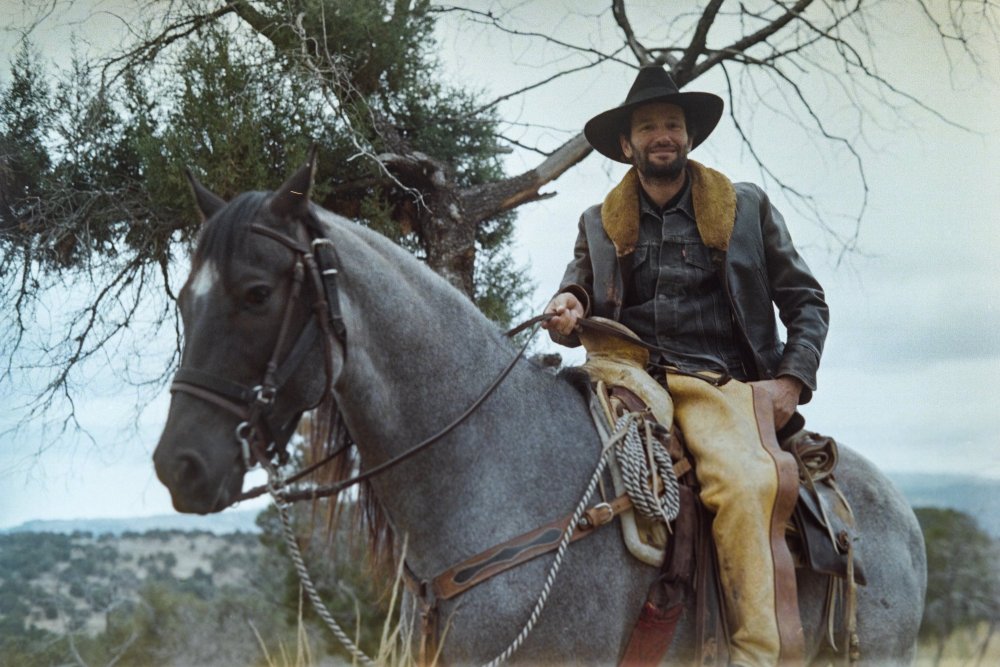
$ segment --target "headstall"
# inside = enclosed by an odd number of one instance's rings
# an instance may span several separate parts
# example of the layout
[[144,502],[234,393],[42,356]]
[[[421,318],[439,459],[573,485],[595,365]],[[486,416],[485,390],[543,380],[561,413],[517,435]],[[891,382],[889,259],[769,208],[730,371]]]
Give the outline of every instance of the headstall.
[[[241,420],[234,433],[247,470],[259,462],[267,468],[274,459],[281,466],[288,461],[287,442],[297,426],[301,412],[281,424],[275,421],[272,409],[278,393],[293,374],[319,337],[323,339],[326,382],[323,396],[310,409],[321,403],[331,390],[333,371],[333,349],[329,339],[336,335],[346,353],[346,329],[342,313],[337,282],[340,264],[333,242],[317,233],[318,224],[313,218],[313,224],[303,224],[311,240],[306,244],[262,225],[251,224],[250,231],[276,241],[290,249],[297,257],[277,341],[260,383],[252,387],[195,368],[183,367],[176,372],[171,385],[171,392],[182,392],[196,397],[234,414]],[[435,434],[381,464],[316,493],[312,497],[335,495],[408,459],[439,441],[463,422],[495,391],[523,356],[530,341],[530,336],[517,354],[473,403],[465,411]],[[287,337],[294,305],[300,296],[305,275],[309,275],[317,295],[312,315],[284,359],[279,362],[279,356]],[[288,484],[302,478],[341,453],[344,448],[339,448],[318,462],[284,480]],[[509,337],[552,316],[540,315],[507,332]],[[257,487],[241,494],[236,500],[245,500],[264,494],[266,487]]]
[[[346,351],[346,330],[341,310],[337,281],[339,262],[333,243],[315,232],[310,225],[304,224],[310,241],[304,243],[262,225],[251,224],[250,231],[281,243],[296,255],[292,278],[276,343],[260,383],[251,387],[196,368],[182,367],[174,374],[170,392],[182,392],[196,397],[234,414],[241,420],[235,431],[235,436],[240,445],[244,464],[248,469],[258,462],[264,464],[276,459],[279,465],[288,461],[287,442],[297,426],[301,412],[284,422],[277,422],[272,411],[278,393],[294,373],[319,337],[323,340],[326,383],[323,395],[316,404],[320,403],[331,389],[330,385],[333,372],[333,350],[330,338],[335,335]],[[288,337],[294,306],[300,297],[306,273],[315,289],[316,299],[312,307],[313,313],[283,359],[278,358]]]

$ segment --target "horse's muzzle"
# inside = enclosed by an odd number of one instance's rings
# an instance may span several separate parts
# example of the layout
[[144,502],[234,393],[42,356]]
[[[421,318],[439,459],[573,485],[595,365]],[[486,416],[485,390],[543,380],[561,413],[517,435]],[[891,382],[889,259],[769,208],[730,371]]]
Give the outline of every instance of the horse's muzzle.
[[[243,475],[237,474],[236,465],[220,474],[211,470],[207,461],[197,452],[188,450],[172,454],[165,454],[159,447],[153,457],[157,476],[170,492],[173,505],[178,512],[187,513],[207,514],[221,511],[227,507],[240,489]],[[235,492],[231,487],[235,481]]]

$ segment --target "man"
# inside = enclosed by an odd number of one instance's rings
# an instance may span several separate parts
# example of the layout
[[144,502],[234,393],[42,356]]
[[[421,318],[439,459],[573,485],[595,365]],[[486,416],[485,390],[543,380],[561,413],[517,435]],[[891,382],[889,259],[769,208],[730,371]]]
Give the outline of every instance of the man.
[[[546,325],[556,343],[579,345],[574,329],[578,319],[592,315],[615,319],[630,328],[646,342],[671,352],[654,354],[651,371],[667,385],[675,405],[675,418],[695,459],[703,503],[714,513],[713,527],[732,638],[731,663],[747,665],[791,664],[801,660],[803,650],[793,564],[784,540],[784,526],[796,502],[797,472],[793,458],[777,446],[776,429],[790,434],[803,425],[795,407],[810,400],[828,325],[828,312],[822,289],[794,247],[781,216],[757,185],[731,182],[723,175],[687,158],[689,152],[704,141],[722,118],[723,100],[709,93],[681,93],[661,66],[641,69],[624,103],[589,120],[584,133],[591,145],[606,157],[633,166],[602,203],[583,212],[573,255],[559,290],[545,310],[555,315]],[[787,329],[787,343],[780,341],[774,305]],[[731,381],[716,384],[691,376],[733,377]]]

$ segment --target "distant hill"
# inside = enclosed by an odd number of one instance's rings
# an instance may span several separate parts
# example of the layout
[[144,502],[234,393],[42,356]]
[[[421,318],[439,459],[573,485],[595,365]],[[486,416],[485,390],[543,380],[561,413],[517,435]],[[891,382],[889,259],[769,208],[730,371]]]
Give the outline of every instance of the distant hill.
[[179,513],[146,517],[110,519],[50,520],[32,520],[15,527],[0,530],[0,533],[41,532],[62,533],[89,532],[95,535],[110,534],[118,536],[126,532],[142,533],[155,530],[201,531],[217,534],[242,533],[255,533],[260,532],[255,522],[260,510],[228,510],[220,513],[202,516]]
[[980,527],[995,538],[1000,538],[1000,480],[968,475],[953,475],[947,474],[937,475],[922,473],[890,473],[889,477],[897,486],[913,507],[935,507],[955,509],[973,516],[977,521]]
[[[938,507],[958,510],[974,516],[982,528],[994,537],[1000,538],[1000,480],[968,475],[938,475],[923,473],[888,473],[889,477],[914,507]],[[35,532],[71,533],[75,531],[88,532],[97,535],[108,533],[118,535],[127,532],[141,533],[153,530],[203,531],[219,534],[242,532],[251,533],[259,532],[255,520],[260,510],[230,510],[207,516],[172,514],[140,518],[30,521],[13,528],[0,530],[0,533]]]

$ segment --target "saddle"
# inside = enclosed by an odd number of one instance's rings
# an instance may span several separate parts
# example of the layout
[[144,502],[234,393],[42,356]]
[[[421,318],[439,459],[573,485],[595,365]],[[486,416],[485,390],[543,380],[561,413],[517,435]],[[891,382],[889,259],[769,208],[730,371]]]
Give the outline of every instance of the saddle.
[[[597,326],[584,327],[579,336],[587,351],[587,362],[581,367],[602,409],[593,418],[606,435],[614,422],[625,413],[638,414],[655,426],[647,431],[656,434],[660,446],[669,453],[679,490],[680,512],[671,526],[628,509],[619,515],[623,540],[634,557],[648,564],[661,567],[661,577],[650,591],[620,665],[654,664],[667,652],[681,611],[693,606],[698,664],[726,664],[728,636],[711,535],[711,515],[701,506],[695,462],[685,447],[683,435],[673,420],[673,403],[667,390],[646,372],[649,354],[630,330],[616,322],[598,319]],[[785,536],[797,567],[806,567],[830,577],[827,610],[827,642],[835,653],[854,637],[854,585],[866,583],[856,548],[858,536],[851,509],[836,485],[837,444],[833,438],[802,430],[780,441],[781,446],[798,461],[800,482],[797,505]],[[623,494],[620,470],[611,465],[616,494]]]
[[[612,321],[591,317],[581,339],[588,350],[588,361],[581,367],[562,371],[585,391],[595,424],[607,444],[616,418],[628,412],[668,452],[673,475],[678,481],[679,512],[668,526],[635,513],[632,498],[623,491],[623,474],[611,464],[614,497],[601,485],[602,500],[580,514],[563,516],[475,554],[428,579],[420,579],[404,566],[404,582],[418,603],[421,628],[420,664],[425,664],[436,655],[439,637],[438,616],[439,603],[456,597],[499,574],[556,549],[568,535],[570,543],[586,538],[618,518],[623,538],[631,553],[644,562],[661,568],[660,576],[648,593],[620,664],[629,666],[655,664],[667,653],[678,620],[687,607],[694,607],[697,656],[686,656],[703,665],[727,664],[728,638],[711,534],[711,516],[700,503],[694,460],[688,453],[680,430],[673,425],[673,404],[668,392],[645,371],[649,355],[633,332]],[[828,639],[835,652],[837,635],[853,637],[853,583],[865,583],[854,545],[857,539],[850,508],[835,486],[833,472],[837,457],[834,439],[803,431],[786,441],[800,463],[799,503],[788,531],[789,548],[799,564],[829,574]],[[837,598],[845,599],[842,623],[837,624]],[[665,489],[661,479],[653,483]]]

